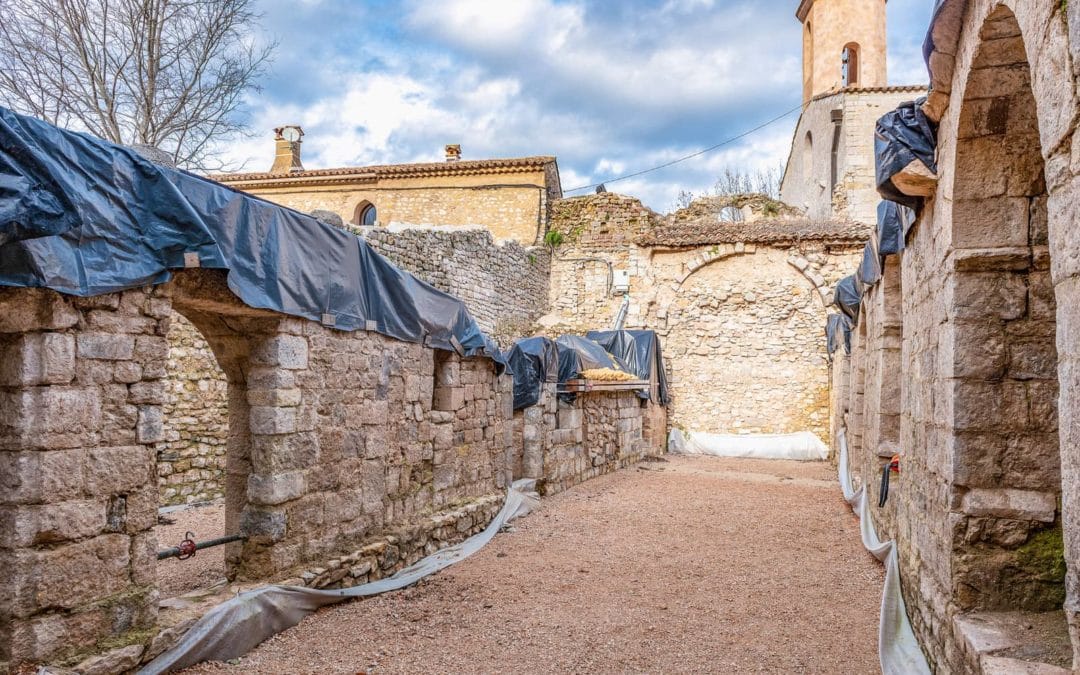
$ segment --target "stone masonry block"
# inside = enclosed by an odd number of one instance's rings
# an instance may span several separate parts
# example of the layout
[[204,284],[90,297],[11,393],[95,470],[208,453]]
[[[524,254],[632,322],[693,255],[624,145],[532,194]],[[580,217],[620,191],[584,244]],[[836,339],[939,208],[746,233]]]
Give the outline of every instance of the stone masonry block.
[[56,333],[35,333],[22,335],[12,342],[0,347],[0,385],[17,386],[48,384],[66,384],[71,382],[75,375],[75,339],[72,335]]
[[0,303],[0,333],[20,333],[41,330],[62,330],[76,325],[80,316],[65,297],[53,291],[44,289],[5,289],[4,296]]
[[266,506],[275,506],[295,499],[303,495],[305,491],[304,473],[296,471],[282,473],[267,475],[253,474],[249,475],[247,492],[249,501],[255,505]]
[[260,406],[251,406],[250,411],[250,428],[252,433],[265,435],[288,434],[296,431],[296,412],[295,408]]
[[[139,445],[138,446],[105,448],[94,448],[86,451],[82,472],[85,482],[85,489],[88,494],[99,496],[130,492],[153,484],[154,449]],[[55,454],[50,452],[45,455]]]
[[269,366],[277,366],[289,370],[302,370],[308,368],[308,344],[306,339],[300,336],[290,335],[279,335],[262,341],[254,349],[251,355],[251,362],[256,365]]
[[28,547],[72,541],[99,534],[104,530],[106,523],[104,502],[99,500],[79,500],[43,505],[0,507],[0,539],[2,546],[19,547]]
[[35,598],[37,606],[42,609],[51,608],[71,609],[98,600],[104,599],[127,588],[129,576],[129,559],[130,537],[119,534],[108,534],[84,541],[47,550],[38,551],[36,556],[37,580],[35,587]]
[[1008,489],[974,489],[967,492],[962,499],[962,511],[968,515],[978,517],[993,517],[1020,520],[1028,520],[1049,523],[1054,521],[1056,516],[1057,497],[1055,493]]
[[134,357],[135,345],[135,337],[131,335],[102,333],[80,333],[77,338],[78,354],[80,358],[104,360],[129,360]]
[[460,386],[454,387],[441,387],[436,387],[434,394],[433,409],[440,411],[456,411],[461,409],[465,404],[465,387]]
[[138,407],[138,417],[136,438],[139,443],[156,443],[165,440],[164,418],[161,406],[151,405],[146,405]]

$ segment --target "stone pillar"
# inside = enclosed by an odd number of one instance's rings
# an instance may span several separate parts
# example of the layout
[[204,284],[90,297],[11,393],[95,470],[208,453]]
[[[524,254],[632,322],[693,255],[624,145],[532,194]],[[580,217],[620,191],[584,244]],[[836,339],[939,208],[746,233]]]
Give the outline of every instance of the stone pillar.
[[138,643],[156,619],[155,569],[157,494],[153,445],[163,438],[161,407],[167,354],[166,335],[170,301],[144,289],[74,300],[43,289],[4,289],[0,291],[0,664],[50,660],[78,655],[106,638],[115,644]]

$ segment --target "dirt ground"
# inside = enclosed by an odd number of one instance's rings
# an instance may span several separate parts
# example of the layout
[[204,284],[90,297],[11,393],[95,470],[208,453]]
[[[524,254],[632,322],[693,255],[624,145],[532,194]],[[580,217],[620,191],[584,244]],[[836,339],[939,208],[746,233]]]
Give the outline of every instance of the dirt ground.
[[[225,578],[224,547],[219,546],[198,551],[194,557],[183,561],[174,558],[158,561],[157,573],[161,599],[176,597],[191,591],[208,587]],[[160,517],[172,524],[164,524],[160,518],[155,530],[159,550],[175,547],[185,538],[186,532],[191,531],[195,536],[195,541],[203,541],[224,535],[224,504],[220,502],[171,512]]]
[[674,457],[600,478],[543,501],[540,510],[517,522],[478,554],[410,589],[323,610],[232,664],[204,664],[191,672],[328,673],[673,672],[876,673],[879,669],[875,647],[883,569],[860,545],[857,520],[842,499],[831,466],[816,463]]

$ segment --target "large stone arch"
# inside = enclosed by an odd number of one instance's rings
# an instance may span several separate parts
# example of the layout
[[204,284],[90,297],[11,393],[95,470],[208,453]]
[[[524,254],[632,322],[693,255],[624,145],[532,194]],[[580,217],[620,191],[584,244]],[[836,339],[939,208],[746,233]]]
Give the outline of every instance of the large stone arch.
[[828,371],[819,330],[825,316],[818,289],[789,260],[790,254],[782,248],[760,247],[717,255],[706,262],[693,258],[688,264],[689,272],[673,287],[677,291],[666,306],[665,352],[672,367],[672,387],[677,393],[670,412],[672,425],[686,430],[725,433],[773,433],[811,430],[826,438],[828,423]]
[[[1039,612],[1060,607],[1064,594],[1061,537],[1065,538],[1069,571],[1067,611],[1075,631],[1078,547],[1076,488],[1079,448],[1072,409],[1077,407],[1075,307],[1080,300],[1075,288],[1080,240],[1075,233],[1078,190],[1070,152],[1078,113],[1063,4],[1020,0],[983,0],[969,3],[953,48],[935,27],[935,116],[942,112],[938,152],[941,180],[935,198],[928,202],[903,259],[905,361],[912,386],[905,389],[902,434],[906,468],[898,530],[906,541],[901,557],[912,620],[933,661],[944,669],[978,668],[978,646],[973,646],[967,615],[986,611]],[[948,525],[940,534],[927,529],[928,519]],[[953,621],[952,637],[942,624]],[[938,81],[947,70],[952,81]]]

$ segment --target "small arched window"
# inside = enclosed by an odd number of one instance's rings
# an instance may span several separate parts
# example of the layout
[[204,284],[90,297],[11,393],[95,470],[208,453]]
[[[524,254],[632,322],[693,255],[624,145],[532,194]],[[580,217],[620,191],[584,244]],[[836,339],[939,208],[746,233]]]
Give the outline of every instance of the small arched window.
[[850,43],[844,47],[842,54],[842,86],[846,87],[850,87],[858,86],[860,79],[859,45],[856,43]]
[[377,221],[377,211],[375,206],[369,202],[360,202],[355,209],[353,221],[354,225],[369,226],[374,226]]

